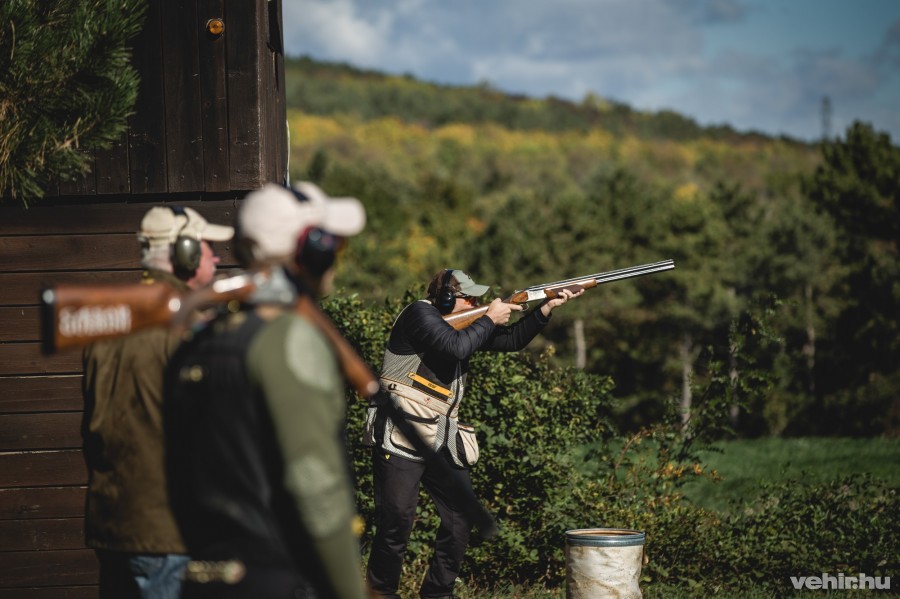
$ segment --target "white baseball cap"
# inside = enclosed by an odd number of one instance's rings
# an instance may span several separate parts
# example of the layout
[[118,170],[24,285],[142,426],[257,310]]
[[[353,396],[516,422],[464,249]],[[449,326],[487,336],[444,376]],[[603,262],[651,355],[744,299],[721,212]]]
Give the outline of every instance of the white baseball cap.
[[153,245],[174,243],[179,236],[186,236],[202,241],[229,241],[235,233],[233,227],[208,223],[197,211],[191,208],[183,208],[179,206],[155,206],[148,211],[142,220],[138,238]]
[[273,183],[268,183],[260,189],[250,192],[246,197],[237,216],[240,236],[255,241],[257,258],[274,259],[283,258],[294,255],[301,232],[310,227],[318,227],[334,235],[345,237],[354,235],[363,230],[366,221],[365,208],[358,199],[350,197],[333,198],[328,196],[316,185],[308,182],[300,182],[292,189]]

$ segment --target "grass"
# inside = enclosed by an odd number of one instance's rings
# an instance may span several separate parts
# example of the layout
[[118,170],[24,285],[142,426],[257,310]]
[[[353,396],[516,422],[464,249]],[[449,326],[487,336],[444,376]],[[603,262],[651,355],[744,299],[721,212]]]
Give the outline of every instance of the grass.
[[823,483],[846,477],[867,474],[900,487],[900,439],[875,438],[867,439],[835,438],[800,438],[792,439],[766,438],[750,440],[738,440],[718,443],[715,451],[703,451],[700,460],[719,472],[722,480],[697,479],[687,483],[683,490],[687,499],[705,508],[723,511],[736,504],[744,503],[756,496],[761,482],[781,482],[793,480],[801,484]]

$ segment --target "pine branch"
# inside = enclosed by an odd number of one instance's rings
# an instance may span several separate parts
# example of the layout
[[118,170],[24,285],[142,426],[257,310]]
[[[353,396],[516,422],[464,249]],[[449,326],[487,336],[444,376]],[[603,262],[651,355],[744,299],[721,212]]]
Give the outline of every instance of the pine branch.
[[51,181],[82,177],[90,168],[87,152],[108,147],[124,133],[138,93],[139,77],[130,62],[131,52],[127,44],[141,30],[147,0],[5,0],[0,6],[0,197],[17,199],[27,206],[28,200],[40,198]]

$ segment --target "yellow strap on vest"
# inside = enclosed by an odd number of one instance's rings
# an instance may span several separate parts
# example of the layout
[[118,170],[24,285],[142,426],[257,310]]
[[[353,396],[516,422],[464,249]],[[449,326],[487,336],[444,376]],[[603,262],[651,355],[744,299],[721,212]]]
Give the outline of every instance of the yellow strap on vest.
[[414,381],[430,389],[435,392],[447,397],[451,396],[451,390],[442,387],[410,371],[407,376]]

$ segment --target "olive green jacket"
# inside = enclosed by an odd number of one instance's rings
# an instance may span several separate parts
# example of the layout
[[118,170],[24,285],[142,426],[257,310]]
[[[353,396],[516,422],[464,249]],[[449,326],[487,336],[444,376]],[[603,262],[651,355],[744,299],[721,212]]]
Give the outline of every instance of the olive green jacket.
[[[165,366],[180,341],[179,337],[165,328],[155,327],[115,339],[95,343],[87,347],[83,355],[84,375],[83,382],[84,416],[82,426],[84,456],[89,475],[85,518],[85,540],[87,545],[94,548],[133,553],[185,553],[185,547],[169,507],[164,467],[164,441],[162,423],[163,377]],[[158,271],[144,272],[143,283],[165,282],[180,290],[188,289],[184,283],[169,273]]]

